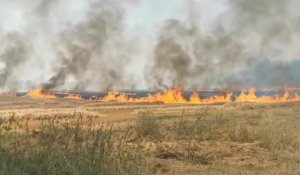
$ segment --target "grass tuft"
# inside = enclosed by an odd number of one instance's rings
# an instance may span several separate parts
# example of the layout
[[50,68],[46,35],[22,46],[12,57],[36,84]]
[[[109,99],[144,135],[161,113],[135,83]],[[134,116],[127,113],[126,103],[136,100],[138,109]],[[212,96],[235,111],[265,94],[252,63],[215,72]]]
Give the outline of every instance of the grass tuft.
[[150,114],[142,113],[139,117],[139,118],[136,123],[135,128],[136,132],[140,138],[145,138],[154,140],[158,140],[161,139],[162,136],[160,132],[160,127],[156,118],[151,117],[151,112]]
[[[55,119],[48,120],[44,121],[40,129],[24,132],[20,132],[16,129],[7,130],[5,122],[0,126],[1,130],[0,143],[0,174],[12,174],[16,175],[31,174],[43,175],[44,174],[73,174],[82,175],[89,174],[93,175],[104,174],[112,175],[123,174],[146,174],[147,170],[141,163],[143,158],[138,151],[134,150],[124,142],[115,139],[113,140],[114,136],[111,125],[105,125],[94,127],[86,127],[82,120],[83,116],[78,114],[74,114],[74,118],[78,118],[75,125],[61,124]],[[10,128],[15,128],[13,121],[9,121]]]
[[251,131],[247,125],[242,123],[240,123],[233,127],[234,128],[230,131],[229,135],[231,140],[235,142],[245,142],[250,143],[254,141],[255,140],[254,138],[253,131]]

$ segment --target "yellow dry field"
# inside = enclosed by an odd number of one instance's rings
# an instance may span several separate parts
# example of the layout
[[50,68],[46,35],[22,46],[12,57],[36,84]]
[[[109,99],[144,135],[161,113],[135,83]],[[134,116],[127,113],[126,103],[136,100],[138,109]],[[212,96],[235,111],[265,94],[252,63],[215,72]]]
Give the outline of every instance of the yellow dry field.
[[22,122],[28,122],[29,128],[37,131],[42,121],[53,117],[62,122],[66,120],[76,122],[77,118],[72,118],[76,113],[85,117],[87,124],[91,117],[94,125],[113,124],[114,131],[120,136],[125,132],[130,131],[126,138],[126,144],[132,148],[131,150],[141,153],[143,158],[142,164],[146,166],[148,174],[211,174],[215,175],[222,174],[291,174],[300,174],[300,103],[266,104],[231,104],[207,106],[202,106],[151,104],[117,104],[83,100],[49,99],[38,99],[18,97],[0,97],[0,115],[2,119],[13,117]]
[[31,122],[35,123],[41,118],[45,117],[58,116],[60,115],[65,116],[69,114],[79,113],[96,118],[98,123],[107,123],[124,122],[134,120],[138,118],[139,114],[144,113],[151,112],[155,118],[155,116],[161,117],[160,116],[168,115],[176,117],[181,116],[184,110],[185,115],[192,115],[196,113],[200,109],[204,106],[194,106],[186,105],[188,106],[178,105],[150,104],[130,104],[104,103],[96,101],[82,100],[54,99],[42,99],[38,98],[18,97],[0,97],[0,115],[4,118],[9,117],[13,114],[21,119],[30,118]]

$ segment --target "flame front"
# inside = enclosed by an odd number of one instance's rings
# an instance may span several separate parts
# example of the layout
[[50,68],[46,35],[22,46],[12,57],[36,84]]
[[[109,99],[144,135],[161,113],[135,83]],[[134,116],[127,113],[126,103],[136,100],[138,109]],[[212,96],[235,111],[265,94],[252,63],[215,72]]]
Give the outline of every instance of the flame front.
[[177,87],[178,88],[172,88],[168,90],[165,92],[160,92],[155,95],[151,95],[151,93],[147,98],[146,97],[144,102],[159,102],[169,104],[182,104],[187,103],[187,102],[183,96],[183,90],[181,88]]
[[295,96],[291,96],[288,89],[285,92],[283,96],[269,97],[267,96],[257,97],[255,88],[250,89],[247,93],[243,92],[237,97],[235,101],[232,101],[233,93],[229,92],[224,95],[214,96],[209,98],[203,99],[200,98],[200,95],[197,91],[193,92],[188,101],[184,97],[182,88],[176,88],[172,88],[164,92],[159,92],[155,94],[150,94],[146,97],[140,98],[130,98],[127,94],[114,91],[110,91],[107,96],[106,96],[100,101],[104,102],[108,102],[131,103],[153,103],[176,104],[190,104],[199,105],[222,104],[235,102],[238,103],[278,103],[291,102],[300,101],[300,96],[296,95]]
[[101,101],[104,102],[111,102],[130,103],[128,102],[135,103],[167,103],[165,104],[187,103],[187,102],[183,96],[183,90],[180,88],[173,88],[171,89],[170,89],[165,92],[160,92],[154,95],[150,94],[148,94],[148,97],[142,98],[129,98],[129,96],[128,95],[124,93],[120,93],[112,90],[108,92],[108,95],[104,97]]
[[202,104],[202,102],[200,96],[198,92],[193,92],[190,98],[190,103],[193,104]]
[[107,96],[106,96],[100,101],[107,102],[114,102],[125,103],[130,102],[130,100],[128,96],[129,95],[127,95],[124,93],[120,93],[113,90],[109,91]]
[[237,97],[236,102],[239,103],[253,103],[258,101],[258,100],[255,93],[256,93],[255,89],[253,88],[249,90],[247,95],[245,92],[242,92],[239,97]]
[[231,93],[227,93],[226,95],[222,96],[215,96],[208,99],[205,99],[203,100],[204,104],[217,104],[226,103],[230,103],[232,102],[232,98],[233,94]]
[[236,100],[237,103],[278,103],[291,102],[300,101],[300,97],[297,95],[291,96],[289,92],[289,89],[286,89],[284,95],[282,96],[277,95],[276,97],[269,97],[265,96],[259,97],[256,96],[256,90],[253,88],[248,91],[248,94],[247,94],[244,92],[242,92],[238,98]]
[[43,98],[47,98],[51,99],[58,98],[55,95],[50,92],[45,90],[44,88],[40,87],[39,87],[31,91],[29,91],[26,95],[26,96],[31,97]]
[[[276,103],[293,102],[300,101],[300,95],[290,95],[290,90],[286,88],[284,95],[281,96],[277,95],[274,97],[265,96],[259,97],[256,94],[256,90],[253,88],[247,92],[243,92],[233,100],[233,93],[229,92],[224,95],[215,96],[208,98],[201,98],[199,92],[193,92],[188,100],[184,97],[183,88],[178,87],[168,89],[164,92],[153,93],[149,93],[147,97],[138,97],[134,98],[125,93],[121,93],[113,90],[109,91],[107,95],[99,100],[102,102],[130,103],[152,103],[175,104],[184,104],[201,105],[222,104],[235,102],[238,103]],[[32,97],[49,98],[58,98],[54,94],[46,90],[39,86],[38,88],[28,92],[26,96]],[[65,97],[67,99],[74,99],[78,100],[83,98],[78,94],[72,94],[72,93]]]
[[189,100],[185,100],[183,93],[183,89],[179,87],[175,87],[177,88],[172,88],[164,92],[159,92],[155,94],[150,94],[149,93],[147,97],[139,98],[129,98],[129,96],[124,93],[120,93],[115,91],[109,91],[107,96],[106,96],[100,101],[105,102],[109,102],[130,103],[155,103],[174,104],[211,104],[224,103],[228,103],[232,102],[231,98],[233,94],[229,93],[223,96],[215,96],[208,99],[203,99],[203,101],[200,97],[200,94],[197,92],[193,92]]

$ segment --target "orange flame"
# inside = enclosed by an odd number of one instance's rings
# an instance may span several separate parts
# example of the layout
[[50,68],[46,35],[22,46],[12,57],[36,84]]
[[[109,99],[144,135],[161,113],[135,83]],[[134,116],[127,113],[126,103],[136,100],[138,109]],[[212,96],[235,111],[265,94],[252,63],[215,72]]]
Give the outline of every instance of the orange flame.
[[211,104],[224,103],[228,103],[232,102],[231,98],[233,93],[229,93],[224,96],[215,96],[208,99],[203,99],[202,101],[198,92],[194,92],[191,96],[189,100],[186,100],[184,97],[182,88],[178,87],[175,88],[171,88],[165,92],[159,92],[155,94],[148,94],[148,96],[143,98],[129,98],[128,95],[114,91],[109,91],[107,96],[106,96],[100,101],[105,102],[109,102],[130,103],[154,103],[175,104]]
[[300,101],[300,97],[298,95],[292,96],[290,94],[288,89],[286,89],[284,94],[283,96],[269,97],[265,96],[261,97],[257,97],[256,94],[256,90],[252,88],[252,89],[249,90],[247,95],[245,92],[242,92],[239,97],[237,97],[236,102],[239,103],[278,103],[291,102]]
[[202,104],[202,102],[200,96],[198,92],[193,92],[190,98],[190,103],[193,104]]
[[[232,101],[233,93],[228,93],[224,95],[216,96],[209,98],[205,99],[201,99],[198,92],[193,92],[189,100],[186,100],[183,95],[183,89],[178,87],[176,88],[172,88],[164,92],[159,92],[155,94],[150,94],[146,97],[142,98],[129,98],[127,94],[114,91],[110,91],[107,96],[102,99],[103,102],[108,102],[131,103],[153,103],[176,104],[193,104],[199,105],[222,104],[234,102]],[[288,89],[286,90],[283,96],[269,97],[265,96],[259,97],[256,96],[256,90],[252,87],[247,93],[243,92],[236,98],[235,102],[240,103],[278,103],[291,102],[300,101],[300,95],[291,96]]]
[[112,90],[110,91],[109,91],[107,96],[106,96],[100,101],[107,102],[116,102],[123,103],[130,102],[128,95],[124,94],[126,93],[120,93]]
[[236,102],[239,103],[244,103],[248,102],[249,103],[253,103],[257,101],[257,98],[255,94],[256,90],[253,88],[249,90],[247,95],[245,92],[242,92],[239,97],[237,97]]
[[231,99],[233,94],[231,93],[227,93],[226,95],[222,96],[214,96],[210,98],[201,100],[200,96],[199,98],[199,93],[197,92],[193,92],[193,93],[190,98],[190,102],[188,103],[193,104],[202,104],[207,105],[212,104],[216,104],[229,103],[233,101]]
[[[286,89],[283,96],[269,97],[267,96],[257,97],[255,88],[249,89],[249,92],[243,92],[237,97],[235,101],[232,101],[233,93],[227,93],[227,94],[204,99],[201,98],[199,92],[193,92],[189,99],[186,99],[183,94],[183,89],[179,87],[174,87],[176,88],[171,88],[164,92],[159,92],[154,94],[150,94],[146,97],[137,98],[133,98],[129,97],[129,95],[125,93],[121,93],[113,90],[109,91],[107,95],[99,101],[106,102],[129,103],[153,103],[176,104],[188,104],[203,105],[218,104],[222,104],[234,102],[239,103],[276,103],[293,102],[300,101],[300,95],[290,95],[290,90]],[[28,92],[26,96],[32,97],[49,98],[58,98],[54,94],[46,90],[39,86],[38,88]],[[83,99],[79,94],[70,94],[64,98],[68,99]]]
[[227,103],[231,103],[232,101],[232,99],[231,99],[233,95],[232,93],[227,93],[226,95],[222,96],[215,96],[208,99],[204,99],[203,102],[203,103],[208,105],[209,104],[216,104]]
[[29,91],[26,95],[26,96],[31,97],[43,98],[47,98],[51,99],[58,98],[55,95],[48,91],[47,91],[41,87],[39,87],[31,91]]
[[145,102],[159,102],[167,104],[182,104],[187,103],[187,102],[183,96],[183,90],[181,88],[177,87],[176,88],[172,88],[168,90],[165,92],[160,92],[154,95],[152,95],[150,94],[146,99],[145,97]]

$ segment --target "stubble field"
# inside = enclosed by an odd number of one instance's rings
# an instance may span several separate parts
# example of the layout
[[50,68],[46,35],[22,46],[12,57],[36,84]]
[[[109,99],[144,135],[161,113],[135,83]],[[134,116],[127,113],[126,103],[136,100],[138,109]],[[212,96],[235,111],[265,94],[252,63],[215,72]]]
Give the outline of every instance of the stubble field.
[[21,97],[0,97],[0,174],[121,174],[240,174],[300,174],[300,103],[264,104],[230,104],[206,106],[188,105],[140,104],[126,104],[104,103],[95,101],[56,99],[37,99]]

